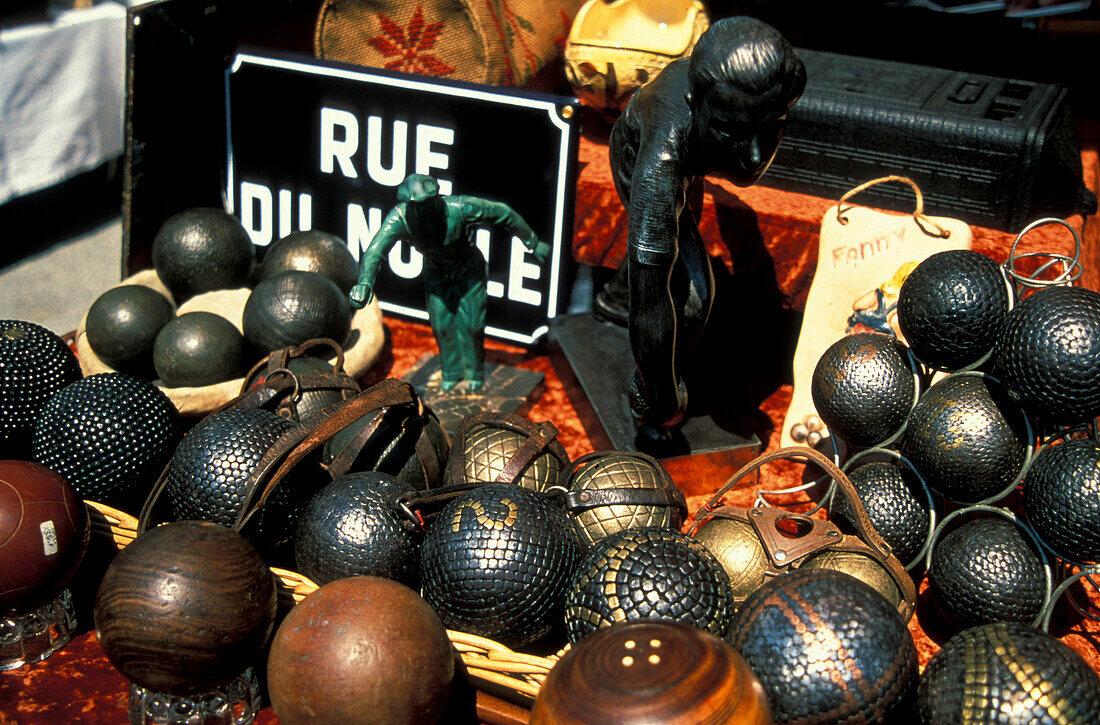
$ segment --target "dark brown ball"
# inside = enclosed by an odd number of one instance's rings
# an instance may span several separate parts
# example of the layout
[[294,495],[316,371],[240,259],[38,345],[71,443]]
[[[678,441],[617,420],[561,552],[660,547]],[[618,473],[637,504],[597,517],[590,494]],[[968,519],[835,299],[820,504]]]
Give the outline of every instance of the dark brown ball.
[[267,250],[260,265],[259,278],[263,279],[294,270],[319,273],[331,279],[346,295],[358,280],[358,264],[348,247],[347,242],[336,235],[317,230],[295,232],[273,243]]
[[991,352],[1009,309],[1009,292],[1000,266],[986,255],[970,250],[946,250],[932,255],[920,263],[905,280],[900,289],[897,304],[898,323],[907,343],[916,357],[928,366],[942,370],[956,370],[978,364]]
[[1093,725],[1100,710],[1100,677],[1078,653],[1061,641],[1032,627],[1010,623],[993,623],[972,628],[955,635],[931,659],[923,674],[919,689],[919,709],[923,723],[996,723],[1000,725],[1033,725],[1038,724]]
[[174,318],[175,310],[170,300],[158,291],[144,285],[131,284],[118,286],[106,291],[92,303],[85,319],[85,330],[88,344],[101,361],[115,370],[147,376],[152,368],[154,344],[160,330]]
[[1027,422],[1021,410],[991,377],[958,372],[939,381],[923,394],[911,413],[900,451],[914,466],[932,490],[954,501],[972,503],[988,500],[1000,494],[1018,477],[1026,459],[1029,442]]
[[773,722],[764,690],[741,656],[724,640],[698,628],[675,622],[623,622],[586,637],[568,650],[549,672],[531,709],[531,725],[606,725],[640,725],[658,722],[673,725],[698,725],[702,723],[738,723],[744,725],[769,725]]
[[513,648],[528,644],[547,634],[561,615],[566,591],[577,557],[577,545],[566,513],[537,493],[513,484],[494,484],[471,490],[448,503],[429,527],[421,549],[421,578],[424,597],[436,610],[448,628],[486,637]]
[[874,446],[888,441],[901,431],[916,399],[917,384],[914,370],[906,347],[891,336],[877,333],[858,333],[843,337],[831,345],[817,362],[811,381],[811,395],[819,416],[833,434],[853,445]]
[[1072,440],[1043,449],[1036,455],[1029,468],[1024,481],[1024,505],[1029,523],[1042,540],[1061,556],[1079,562],[1100,560],[1100,444],[1091,440]]
[[704,629],[716,636],[724,636],[732,612],[733,602],[728,578],[720,563],[701,543],[681,532],[665,528],[626,529],[608,536],[595,544],[578,564],[566,601],[565,621],[569,640],[575,643],[590,634],[615,622],[654,619],[679,622]]
[[452,686],[456,655],[442,622],[429,605],[412,589],[388,579],[363,576],[337,580],[321,586],[292,609],[274,636],[267,665],[268,685],[273,711],[285,725],[312,723],[428,725],[439,720]]
[[315,338],[329,338],[342,345],[350,332],[352,312],[348,298],[332,281],[322,275],[313,272],[289,271],[260,281],[249,295],[243,310],[243,329],[245,337],[263,355],[279,349],[296,346]]
[[999,339],[994,359],[993,373],[1001,380],[1010,394],[1032,414],[1049,421],[1070,424],[1090,420],[1100,414],[1100,293],[1084,288],[1059,286],[1041,289],[1026,297],[1010,312]]
[[30,454],[31,435],[39,413],[55,393],[83,377],[76,355],[59,335],[35,323],[19,320],[0,320],[0,454],[18,458],[27,458]]
[[824,570],[798,570],[768,581],[747,599],[731,623],[729,639],[759,679],[768,697],[776,723],[803,723],[908,722],[914,706],[918,675],[917,653],[911,633],[897,609],[867,585],[843,573]]
[[948,619],[959,629],[996,621],[1030,623],[1038,617],[1045,603],[1046,587],[1043,564],[1033,545],[1013,522],[999,517],[985,517],[969,521],[949,531],[936,541],[931,552],[928,581],[934,600]]
[[254,248],[247,232],[236,218],[220,209],[196,207],[177,213],[164,222],[154,238],[152,248],[152,263],[159,277],[177,301],[183,301],[201,293],[221,289],[231,289],[246,286],[255,258]]
[[210,312],[196,311],[181,315],[165,325],[156,338],[153,353],[154,364],[160,381],[167,387],[201,387],[237,378],[243,373],[244,339],[240,331],[224,317]]
[[71,486],[61,477],[46,467],[28,461],[14,460],[0,460],[0,573],[0,611],[26,612],[56,596],[67,585],[83,558],[88,546],[91,532],[87,508]]
[[178,694],[207,690],[233,679],[256,661],[273,628],[277,605],[275,578],[255,549],[237,533],[226,527],[208,522],[185,521],[161,525],[145,532],[121,551],[104,575],[96,599],[94,615],[98,640],[110,662],[130,681],[154,691]]

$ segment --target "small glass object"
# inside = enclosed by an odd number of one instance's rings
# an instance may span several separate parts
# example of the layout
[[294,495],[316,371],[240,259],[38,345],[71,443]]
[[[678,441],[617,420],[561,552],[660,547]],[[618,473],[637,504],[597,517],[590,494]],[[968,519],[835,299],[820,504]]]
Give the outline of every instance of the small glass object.
[[45,604],[29,612],[23,613],[10,612],[0,613],[0,670],[10,670],[43,660],[66,645],[70,641],[78,623],[69,590],[64,590],[61,594]]
[[250,667],[231,681],[208,691],[186,695],[177,695],[154,692],[135,684],[130,684],[128,717],[131,725],[250,725],[261,708],[259,684],[254,670]]

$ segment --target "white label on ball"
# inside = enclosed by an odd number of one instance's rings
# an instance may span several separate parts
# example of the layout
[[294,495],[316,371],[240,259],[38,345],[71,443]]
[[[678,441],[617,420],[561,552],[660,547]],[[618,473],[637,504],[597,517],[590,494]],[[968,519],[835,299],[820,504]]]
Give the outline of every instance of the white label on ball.
[[44,553],[47,557],[58,553],[58,545],[56,529],[52,520],[48,520],[40,524],[40,530],[43,543]]

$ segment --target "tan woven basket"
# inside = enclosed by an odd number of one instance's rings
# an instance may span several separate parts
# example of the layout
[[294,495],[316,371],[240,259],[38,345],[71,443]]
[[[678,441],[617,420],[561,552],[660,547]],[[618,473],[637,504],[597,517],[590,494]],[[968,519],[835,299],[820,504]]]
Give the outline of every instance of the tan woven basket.
[[[562,653],[546,657],[534,656],[516,652],[492,640],[466,633],[449,630],[448,635],[467,668],[470,679],[479,686],[487,686],[519,703],[529,705],[535,698],[548,672]],[[137,537],[137,520],[134,516],[94,501],[86,501],[92,524],[93,535],[122,549]],[[317,584],[297,572],[272,567],[272,571],[276,576],[280,606],[287,610],[319,588]]]

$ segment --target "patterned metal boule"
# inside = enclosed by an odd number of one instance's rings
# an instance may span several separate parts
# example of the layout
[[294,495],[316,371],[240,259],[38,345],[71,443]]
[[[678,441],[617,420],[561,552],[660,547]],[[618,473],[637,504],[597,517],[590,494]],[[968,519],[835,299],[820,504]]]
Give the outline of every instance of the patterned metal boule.
[[245,303],[242,315],[244,337],[258,350],[264,354],[280,349],[296,346],[314,338],[330,338],[343,346],[351,329],[352,311],[348,297],[327,277],[314,272],[290,271],[261,280],[252,291]]
[[919,711],[923,723],[995,723],[999,725],[1094,725],[1100,712],[1100,677],[1078,653],[1058,639],[1030,626],[1000,622],[970,628],[952,637],[932,658],[924,671],[919,688]]
[[8,319],[0,321],[0,449],[5,454],[17,458],[28,458],[31,436],[36,418],[51,396],[64,387],[80,379],[82,375],[77,358],[61,337],[46,328],[31,322]]
[[985,254],[965,249],[942,251],[931,255],[914,268],[900,288],[897,304],[898,324],[915,357],[927,365],[940,370],[956,370],[980,363],[993,349],[999,331],[1009,310],[1009,290],[1000,266]]
[[880,563],[870,556],[856,552],[840,551],[824,551],[808,556],[799,568],[807,570],[828,570],[841,572],[849,575],[868,585],[897,608],[902,602],[902,593],[888,571]]
[[259,271],[259,278],[264,279],[288,271],[296,270],[319,273],[329,278],[346,294],[356,284],[358,277],[358,265],[344,240],[335,235],[317,230],[295,232],[276,241],[266,250]]
[[561,616],[565,593],[579,552],[575,536],[565,512],[537,493],[513,484],[493,484],[474,489],[450,501],[433,521],[421,547],[421,578],[424,598],[434,607],[447,627],[496,640],[512,648],[528,644],[548,633]]
[[642,454],[616,451],[609,451],[580,458],[570,467],[568,476],[569,502],[567,506],[571,512],[574,525],[580,539],[587,546],[614,533],[628,529],[655,527],[679,529],[686,515],[686,503],[665,469],[656,459]]
[[1100,414],[1100,294],[1087,288],[1056,286],[1041,289],[1024,298],[1010,313],[1000,335],[994,358],[993,372],[1003,383],[1008,391],[1032,414],[1047,420],[1069,424],[1090,420]]
[[694,538],[705,546],[717,559],[725,571],[730,581],[730,589],[735,601],[742,601],[763,583],[770,568],[768,554],[757,532],[750,523],[730,518],[716,516],[707,520],[694,534]]
[[[519,416],[503,414],[478,415],[465,418],[455,435],[451,457],[444,476],[444,485],[492,482],[510,482],[535,491],[542,491],[556,483],[569,460],[561,444],[554,439],[558,430],[548,423],[539,425]],[[531,452],[530,461],[525,454]]]
[[[858,466],[849,472],[849,478],[857,492],[868,516],[875,529],[891,547],[895,556],[904,564],[908,564],[920,554],[929,535],[931,524],[928,500],[919,499],[920,490],[910,471],[884,461],[875,461]],[[846,501],[842,498],[838,498],[834,509],[837,514],[846,518],[850,516]]]
[[568,595],[566,607],[566,624],[569,641],[575,642],[592,633],[616,622],[655,619],[680,622],[701,628],[717,636],[724,636],[733,606],[728,578],[720,563],[701,543],[678,531],[664,528],[626,529],[606,537],[592,547],[578,565]]
[[397,504],[398,497],[416,492],[412,487],[387,474],[372,472],[347,474],[327,485],[309,501],[296,527],[294,550],[298,571],[319,584],[354,575],[368,575],[388,578],[419,589],[419,547],[423,537],[419,527],[401,513]]
[[1045,603],[1046,583],[1042,562],[1017,525],[1007,519],[984,517],[971,520],[949,531],[934,543],[931,553],[928,577],[930,590],[941,611],[959,630],[995,621],[1031,623],[1038,617]]
[[917,382],[907,348],[894,337],[878,333],[859,333],[843,337],[828,348],[818,361],[811,380],[811,394],[817,413],[833,434],[853,445],[874,446],[890,440],[902,429],[917,397]]
[[843,573],[823,570],[797,570],[768,581],[746,600],[730,625],[729,639],[764,686],[776,723],[906,723],[914,707],[918,676],[918,659],[913,637],[897,609],[867,585]]
[[1025,509],[1028,521],[1040,538],[1061,556],[1079,562],[1100,560],[1100,444],[1092,440],[1072,440],[1043,449],[1037,454],[1028,470],[1023,487]]
[[912,411],[900,451],[914,466],[932,490],[954,501],[973,503],[993,498],[1010,486],[1019,475],[1026,459],[1028,445],[1027,422],[1019,408],[992,378],[968,373],[956,373],[943,378],[923,394]]
[[392,475],[419,491],[437,487],[441,484],[443,469],[450,453],[450,441],[437,416],[426,406],[410,406],[390,406],[385,412],[375,411],[351,423],[326,442],[323,452],[324,464],[331,465],[342,457],[350,458],[347,464],[349,472],[375,470]]
[[124,373],[100,373],[75,382],[55,394],[42,410],[34,429],[32,444],[33,459],[66,478],[82,497],[130,510],[136,510],[155,482],[158,473],[172,454],[181,430],[180,414],[167,396],[150,382]]

